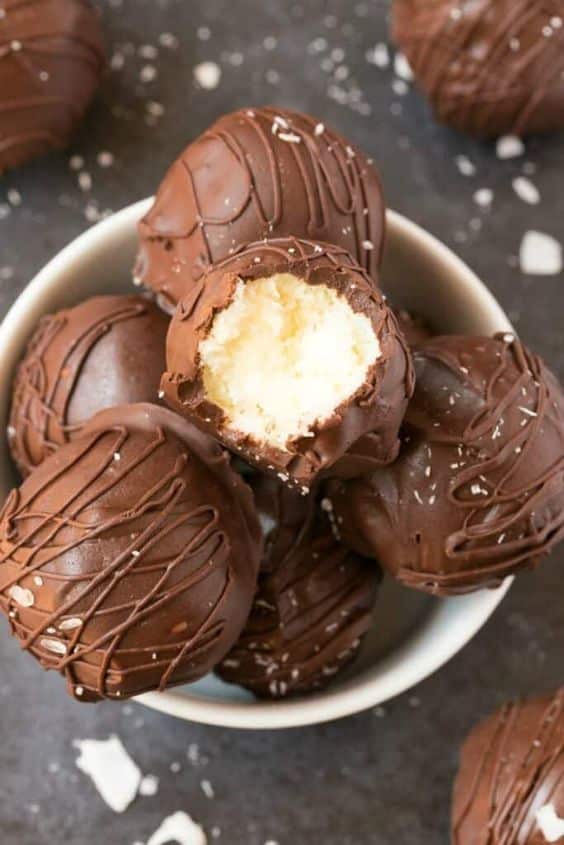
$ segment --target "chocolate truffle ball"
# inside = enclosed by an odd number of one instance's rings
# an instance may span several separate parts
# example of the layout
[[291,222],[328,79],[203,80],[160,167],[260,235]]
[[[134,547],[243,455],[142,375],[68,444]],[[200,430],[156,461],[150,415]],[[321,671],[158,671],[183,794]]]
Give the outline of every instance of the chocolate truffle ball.
[[544,845],[564,842],[564,688],[552,696],[506,705],[476,728],[469,736],[462,749],[459,773],[454,786],[452,820],[452,845]]
[[406,585],[437,594],[448,595],[499,585],[505,577],[538,563],[564,535],[564,394],[556,379],[541,360],[509,335],[491,338],[453,336],[433,338],[415,351],[416,389],[406,415],[401,453],[396,463],[350,483],[331,482],[330,496],[345,540],[358,552],[375,556],[388,571]]
[[12,456],[24,476],[62,444],[79,435],[83,424],[98,411],[114,405],[131,402],[157,401],[160,377],[165,365],[165,345],[168,319],[153,303],[137,296],[100,296],[85,301],[77,306],[43,318],[31,339],[14,381],[8,436]]
[[493,137],[504,134],[524,135],[564,128],[564,11],[561,2],[545,2],[537,0],[393,0],[393,38],[409,60],[417,82],[428,98],[438,119],[455,128],[479,137]]
[[394,459],[398,446],[398,431],[412,386],[410,354],[391,311],[365,271],[340,247],[294,239],[277,239],[254,243],[214,266],[194,284],[191,292],[178,306],[167,337],[167,367],[160,384],[168,404],[253,464],[305,489],[321,470],[333,464],[362,434],[373,432],[378,458],[383,462]]
[[166,175],[159,189],[155,203],[139,226],[140,249],[135,272],[136,281],[155,289],[162,306],[169,310],[190,291],[192,285],[210,265],[225,258],[241,245],[269,237],[296,236],[333,243],[348,250],[366,270],[375,275],[380,262],[384,231],[384,204],[378,173],[362,152],[314,118],[300,113],[272,108],[245,109],[223,116],[207,131],[185,149]]
[[265,537],[265,548],[258,588],[250,617],[237,643],[216,671],[224,680],[245,687],[260,697],[278,698],[307,692],[325,686],[356,657],[363,637],[372,624],[372,612],[380,577],[377,565],[347,550],[334,536],[327,516],[317,508],[314,496],[304,497],[273,479],[264,477],[255,488],[256,501]]
[[250,490],[231,468],[227,456],[218,445],[169,410],[148,404],[121,406],[101,412],[84,429],[81,437],[62,447],[40,465],[8,499],[0,517],[0,607],[8,617],[13,633],[44,668],[64,673],[70,693],[84,701],[122,698],[200,678],[222,659],[238,637],[251,609],[261,551],[260,529]]
[[420,317],[404,309],[397,309],[393,308],[394,312],[400,328],[410,348],[417,346],[433,336],[433,333],[425,321]]
[[15,167],[48,151],[65,147],[97,89],[104,66],[104,57],[101,28],[98,15],[85,0],[5,0],[0,7],[0,171]]

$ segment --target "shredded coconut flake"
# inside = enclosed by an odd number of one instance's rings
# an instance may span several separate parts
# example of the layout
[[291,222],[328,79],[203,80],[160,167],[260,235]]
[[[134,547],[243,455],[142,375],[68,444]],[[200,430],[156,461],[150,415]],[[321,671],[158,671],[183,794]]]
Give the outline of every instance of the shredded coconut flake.
[[538,810],[536,815],[537,823],[543,835],[546,842],[551,843],[558,842],[564,835],[564,819],[558,815],[553,804],[546,804]]
[[[112,810],[119,813],[124,812],[136,796],[142,780],[140,770],[128,754],[121,741],[115,734],[106,740],[76,740],[72,743],[80,752],[76,762],[77,767],[91,778],[101,797]],[[168,842],[168,839],[163,839],[159,842]]]
[[529,204],[534,205],[538,204],[540,201],[540,193],[538,189],[528,178],[521,176],[514,179],[512,183],[514,191],[520,199]]
[[525,150],[524,144],[519,137],[512,135],[507,135],[499,138],[497,142],[496,149],[497,157],[503,160],[518,157],[524,154]]
[[13,585],[8,591],[9,597],[21,607],[31,607],[34,603],[34,595],[30,589],[23,588],[18,585]]
[[199,85],[202,88],[206,90],[212,90],[218,87],[221,77],[221,69],[215,62],[209,61],[205,61],[195,66],[193,70],[195,80]]
[[549,235],[536,231],[528,231],[523,238],[520,249],[520,264],[522,272],[534,275],[556,275],[562,271],[563,263],[562,247],[559,241]]
[[181,811],[179,811],[167,817],[166,817],[160,826],[150,838],[146,845],[167,845],[172,842],[178,845],[207,845],[207,839],[202,828],[193,821],[189,815]]

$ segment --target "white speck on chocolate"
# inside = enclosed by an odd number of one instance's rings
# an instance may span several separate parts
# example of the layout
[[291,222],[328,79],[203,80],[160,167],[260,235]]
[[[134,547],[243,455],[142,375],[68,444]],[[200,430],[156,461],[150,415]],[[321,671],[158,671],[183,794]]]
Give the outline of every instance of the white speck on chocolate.
[[419,504],[423,505],[423,500],[418,490],[414,490],[413,493],[414,497]]
[[201,88],[205,90],[212,90],[218,87],[221,77],[221,69],[218,64],[212,61],[205,61],[195,66],[193,70],[194,79]]
[[199,825],[194,822],[188,814],[182,811],[178,811],[165,818],[159,827],[147,842],[147,845],[167,845],[172,842],[178,845],[207,845],[207,839],[203,830]]
[[141,772],[129,755],[118,736],[112,735],[106,740],[96,740],[92,739],[76,740],[72,743],[80,752],[76,762],[77,767],[85,774],[91,778],[102,799],[115,812],[120,813],[124,812],[134,799],[141,783]]
[[114,157],[112,153],[108,151],[100,151],[97,156],[97,162],[99,166],[103,168],[107,168],[111,167],[114,163]]
[[67,647],[65,643],[59,640],[46,637],[44,637],[39,639],[39,645],[47,651],[51,652],[51,653],[63,656],[67,654]]
[[16,207],[20,206],[22,203],[22,197],[20,192],[16,189],[12,188],[7,191],[6,195],[7,199],[11,206]]
[[75,630],[83,626],[83,622],[80,618],[76,617],[71,617],[61,621],[59,625],[59,630],[64,631],[68,631]]
[[525,148],[522,141],[519,137],[512,135],[507,135],[499,138],[496,145],[496,154],[499,159],[504,160],[518,157],[524,154]]
[[33,579],[35,585],[38,586],[43,586],[43,579],[41,576],[37,575],[35,575]]
[[197,38],[202,41],[208,41],[211,35],[211,31],[209,27],[205,26],[200,26],[197,30]]
[[512,182],[513,188],[518,197],[525,202],[532,205],[535,205],[539,203],[541,198],[538,188],[527,178],[523,176],[514,178]]
[[165,48],[170,49],[177,49],[179,45],[178,37],[172,33],[168,32],[164,32],[159,35],[158,39],[159,45]]
[[8,589],[8,596],[21,607],[31,607],[34,603],[34,595],[32,591],[15,584]]
[[524,236],[521,244],[519,257],[521,269],[523,273],[535,275],[555,275],[561,272],[563,268],[562,246],[553,236],[537,231],[527,231]]
[[215,793],[212,785],[210,781],[205,779],[200,782],[200,784],[202,791],[207,798],[211,800],[215,797]]

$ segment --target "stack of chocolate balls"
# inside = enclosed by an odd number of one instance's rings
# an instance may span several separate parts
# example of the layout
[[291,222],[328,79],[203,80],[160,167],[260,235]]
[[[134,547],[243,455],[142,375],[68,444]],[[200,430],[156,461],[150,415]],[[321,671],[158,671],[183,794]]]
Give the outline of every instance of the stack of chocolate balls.
[[165,177],[152,208],[139,225],[139,253],[134,273],[139,295],[95,297],[40,321],[15,376],[8,435],[11,452],[24,480],[10,495],[0,517],[0,605],[20,642],[44,667],[64,673],[71,694],[81,701],[121,698],[196,680],[210,671],[265,698],[307,693],[334,680],[355,658],[374,619],[375,600],[383,571],[409,587],[441,596],[498,586],[505,577],[537,564],[564,535],[564,393],[546,365],[513,337],[433,337],[415,318],[390,310],[378,281],[385,230],[385,208],[378,173],[363,153],[318,120],[293,112],[257,107],[224,116],[183,152]]

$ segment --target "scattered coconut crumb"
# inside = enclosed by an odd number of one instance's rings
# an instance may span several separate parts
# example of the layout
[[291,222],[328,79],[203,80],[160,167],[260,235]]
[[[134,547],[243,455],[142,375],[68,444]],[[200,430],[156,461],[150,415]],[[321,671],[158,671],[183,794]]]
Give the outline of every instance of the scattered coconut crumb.
[[159,785],[159,779],[155,775],[147,774],[142,779],[139,786],[139,795],[146,797],[151,797],[157,794]]
[[476,172],[476,168],[472,161],[468,157],[464,155],[458,155],[455,159],[456,166],[461,174],[465,176],[473,176]]
[[208,90],[212,90],[218,87],[221,77],[221,69],[218,64],[212,61],[205,61],[195,66],[193,72],[195,80],[201,88]]
[[387,44],[383,43],[379,43],[365,53],[367,62],[381,69],[387,68],[390,63],[390,53]]
[[524,144],[519,137],[512,135],[507,135],[499,138],[496,145],[496,149],[497,157],[503,160],[518,157],[524,154],[525,150]]
[[553,236],[537,231],[526,231],[521,244],[519,257],[521,269],[523,273],[534,275],[556,275],[562,271],[563,265],[562,246]]
[[538,204],[540,201],[540,193],[537,187],[527,178],[523,176],[514,178],[512,183],[514,191],[520,199],[529,204],[534,205]]
[[[118,736],[112,735],[106,740],[74,740],[73,745],[79,750],[80,754],[76,761],[76,765],[80,770],[91,778],[101,797],[112,810],[118,813],[124,812],[136,796],[142,780],[141,772],[129,755]],[[169,841],[165,839],[161,842]]]
[[475,192],[474,196],[474,200],[477,205],[483,208],[487,208],[492,204],[494,197],[493,191],[488,188],[481,188]]
[[177,845],[207,845],[207,839],[203,830],[199,825],[194,822],[188,814],[182,811],[179,811],[165,818],[159,827],[147,842],[147,845],[166,845],[172,842],[177,843]]
[[401,53],[397,53],[394,60],[394,70],[397,76],[399,76],[403,81],[409,82],[413,80],[413,72],[408,60],[405,55]]

